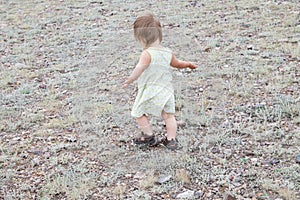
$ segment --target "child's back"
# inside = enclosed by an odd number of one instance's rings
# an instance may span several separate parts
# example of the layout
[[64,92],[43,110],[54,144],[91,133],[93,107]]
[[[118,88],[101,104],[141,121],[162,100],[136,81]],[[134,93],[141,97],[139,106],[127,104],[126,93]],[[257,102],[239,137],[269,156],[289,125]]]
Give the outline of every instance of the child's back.
[[172,76],[170,68],[172,67],[170,65],[172,57],[172,52],[168,49],[164,48],[150,47],[149,48],[145,50],[150,54],[151,59],[151,63],[141,76],[140,76],[138,80],[138,85],[140,89],[146,85],[147,85],[147,87],[154,85],[163,87],[167,89],[173,90],[172,83]]

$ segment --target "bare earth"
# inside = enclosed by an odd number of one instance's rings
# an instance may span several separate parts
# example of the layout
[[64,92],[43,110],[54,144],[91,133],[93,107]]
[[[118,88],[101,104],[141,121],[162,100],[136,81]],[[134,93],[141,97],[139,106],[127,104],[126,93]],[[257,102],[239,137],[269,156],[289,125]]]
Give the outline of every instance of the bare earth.
[[[280,199],[293,200],[300,199],[300,166],[297,157],[300,153],[300,6],[299,0],[290,0],[188,1],[172,0],[134,1],[107,0],[27,1],[0,1],[0,195],[0,199],[193,199],[247,199],[251,200]],[[174,70],[174,85],[176,89],[177,119],[183,123],[178,132],[178,138],[184,149],[174,152],[169,151],[163,147],[141,148],[132,144],[131,140],[138,131],[134,120],[129,114],[136,92],[135,83],[126,90],[121,90],[121,84],[130,73],[137,61],[142,50],[134,40],[131,26],[137,15],[144,11],[151,11],[161,19],[164,33],[163,44],[172,49],[178,58],[197,62],[198,70]],[[161,136],[165,134],[165,126],[160,118],[151,118],[155,133]]]

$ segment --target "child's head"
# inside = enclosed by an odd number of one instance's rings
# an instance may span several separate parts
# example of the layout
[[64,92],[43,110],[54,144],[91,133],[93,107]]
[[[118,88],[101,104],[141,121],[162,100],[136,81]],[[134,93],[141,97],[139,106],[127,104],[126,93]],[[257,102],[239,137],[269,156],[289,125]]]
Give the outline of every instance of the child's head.
[[137,18],[134,23],[134,35],[136,39],[141,45],[145,47],[149,47],[152,44],[158,40],[159,40],[160,43],[162,40],[162,30],[160,22],[155,18],[153,14],[149,13],[147,13]]

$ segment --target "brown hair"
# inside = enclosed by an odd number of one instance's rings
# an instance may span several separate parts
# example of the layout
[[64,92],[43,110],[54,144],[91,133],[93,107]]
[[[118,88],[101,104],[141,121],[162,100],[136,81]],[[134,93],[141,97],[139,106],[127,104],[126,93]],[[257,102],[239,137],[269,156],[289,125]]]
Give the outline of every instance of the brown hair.
[[146,47],[147,47],[153,43],[158,39],[159,39],[161,43],[162,39],[162,30],[160,22],[155,18],[153,14],[149,13],[148,13],[141,16],[136,19],[133,25],[134,27],[134,35],[137,41],[138,41],[146,45]]

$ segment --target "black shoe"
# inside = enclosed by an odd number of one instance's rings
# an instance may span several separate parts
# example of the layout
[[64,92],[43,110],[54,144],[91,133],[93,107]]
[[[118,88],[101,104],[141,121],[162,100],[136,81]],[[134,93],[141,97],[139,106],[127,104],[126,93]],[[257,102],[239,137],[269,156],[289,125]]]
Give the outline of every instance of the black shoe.
[[150,136],[143,133],[138,137],[134,138],[133,142],[135,143],[133,144],[142,145],[156,146],[159,142],[156,136],[154,135],[152,135]]
[[181,149],[182,147],[182,145],[181,147],[177,139],[174,139],[168,140],[166,136],[165,138],[162,139],[162,144],[167,148],[174,151],[177,150]]

